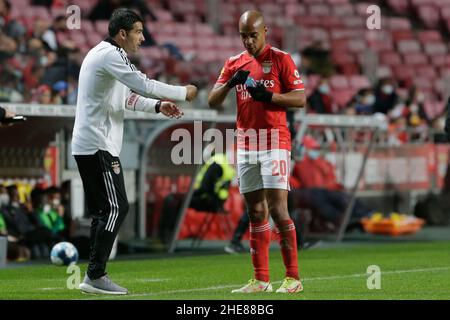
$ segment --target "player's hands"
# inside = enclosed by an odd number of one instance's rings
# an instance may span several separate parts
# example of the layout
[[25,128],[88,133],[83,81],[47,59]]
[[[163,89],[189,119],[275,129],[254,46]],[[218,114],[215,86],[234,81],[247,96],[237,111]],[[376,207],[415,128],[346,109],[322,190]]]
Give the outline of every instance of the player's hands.
[[250,71],[242,70],[238,70],[233,76],[226,84],[227,87],[232,88],[239,84],[243,84],[246,82],[247,78],[250,73]]
[[265,86],[261,83],[259,83],[254,87],[247,87],[247,90],[255,101],[258,101],[268,103],[272,102],[272,98],[273,94],[272,92],[266,90]]
[[162,101],[161,104],[160,109],[159,109],[161,113],[170,118],[174,118],[178,119],[182,117],[184,114],[181,108],[175,104],[171,102],[167,101]]
[[447,102],[447,106],[446,107],[447,111],[445,123],[445,128],[444,128],[447,138],[447,139],[450,143],[450,97],[449,97]]
[[186,101],[191,101],[197,96],[198,92],[198,90],[196,86],[192,85],[187,85],[186,87],[187,91],[186,96]]

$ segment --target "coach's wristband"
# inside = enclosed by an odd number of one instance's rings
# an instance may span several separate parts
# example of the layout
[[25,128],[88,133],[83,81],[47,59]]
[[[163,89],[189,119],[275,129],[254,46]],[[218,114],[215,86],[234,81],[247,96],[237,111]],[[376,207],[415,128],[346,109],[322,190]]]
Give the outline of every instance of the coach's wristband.
[[161,101],[160,99],[159,102],[158,100],[155,106],[155,111],[156,113],[160,113]]

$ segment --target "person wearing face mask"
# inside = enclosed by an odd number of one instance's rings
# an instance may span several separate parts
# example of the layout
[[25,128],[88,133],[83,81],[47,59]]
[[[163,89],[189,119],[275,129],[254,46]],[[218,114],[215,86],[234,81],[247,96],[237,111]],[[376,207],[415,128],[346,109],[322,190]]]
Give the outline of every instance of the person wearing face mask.
[[425,96],[423,92],[419,89],[415,87],[412,87],[409,92],[408,98],[406,103],[407,107],[407,113],[408,125],[413,127],[417,127],[423,125],[428,125],[432,122],[427,115],[424,108]]
[[[305,152],[304,158],[296,162],[291,177],[292,184],[298,187],[292,189],[290,201],[292,208],[306,207],[311,209],[313,213],[313,217],[312,224],[315,231],[326,232],[334,232],[339,225],[342,216],[350,200],[350,196],[343,191],[343,186],[337,181],[334,165],[323,157],[322,157],[319,143],[312,137],[308,135],[303,139],[303,144]],[[373,211],[357,200],[354,206],[350,222],[350,226],[360,227],[359,221],[362,217],[369,216]]]
[[19,252],[25,252],[20,248],[25,247],[31,251],[31,258],[35,259],[46,258],[49,256],[48,248],[45,248],[44,239],[43,235],[38,227],[34,224],[31,216],[20,202],[20,199],[18,189],[16,185],[11,185],[6,187],[9,198],[9,203],[2,208],[2,213],[6,226],[8,234],[8,241],[12,243],[16,247],[20,249]]
[[386,114],[395,107],[398,101],[398,96],[395,90],[395,84],[393,80],[389,78],[381,79],[375,91],[375,103],[373,107],[374,113],[381,113]]
[[64,209],[60,202],[60,196],[59,189],[55,187],[50,187],[43,191],[43,196],[41,206],[37,210],[37,215],[40,225],[46,228],[50,233],[48,238],[49,242],[49,246],[59,241],[63,240],[62,234],[65,229],[64,218],[63,220],[64,213]]
[[0,185],[0,209],[5,206],[8,205],[9,201],[9,196],[4,185]]
[[356,113],[360,115],[369,115],[373,114],[373,106],[375,102],[376,99],[374,94],[373,93],[372,89],[368,88],[364,88],[366,89],[361,89],[358,93],[355,100],[356,100],[355,107]]
[[310,109],[316,113],[325,114],[332,114],[337,112],[337,106],[331,95],[329,83],[327,78],[320,79],[320,81],[315,91],[311,95],[308,99],[308,104]]

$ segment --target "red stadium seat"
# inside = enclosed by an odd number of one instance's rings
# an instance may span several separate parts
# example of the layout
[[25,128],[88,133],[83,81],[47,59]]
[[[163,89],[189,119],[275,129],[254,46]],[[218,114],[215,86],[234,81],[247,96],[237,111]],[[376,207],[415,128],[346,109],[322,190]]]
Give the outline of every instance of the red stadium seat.
[[446,79],[450,78],[450,66],[447,67],[443,68],[441,68],[439,69],[439,73],[441,78],[444,79]]
[[396,31],[392,31],[392,36],[394,41],[397,42],[403,40],[414,40],[415,38],[415,37],[411,30],[394,30]]
[[311,28],[308,32],[307,30],[308,35],[312,38],[313,41],[321,40],[319,41],[328,41],[329,39],[329,35],[327,30],[323,28]]
[[209,24],[199,23],[197,23],[193,25],[194,34],[197,36],[198,36],[202,37],[208,35],[206,36],[212,35],[214,34],[214,30],[212,28]]
[[398,65],[402,63],[401,56],[397,52],[391,51],[393,52],[382,52],[380,55],[380,62],[385,65],[393,66]]
[[437,77],[437,74],[435,68],[432,66],[424,66],[416,69],[417,74],[421,76],[420,77],[429,79],[433,79]]
[[349,82],[351,87],[357,90],[364,88],[368,88],[371,87],[371,84],[367,77],[362,75],[354,75],[350,77],[349,78]]
[[336,16],[347,18],[353,16],[355,13],[354,7],[352,4],[346,3],[342,3],[344,4],[336,5],[332,6],[331,9],[333,15]]
[[335,75],[330,78],[330,84],[333,89],[347,89],[349,88],[349,84],[347,79],[345,76],[341,75]]
[[161,9],[154,9],[153,11],[159,22],[169,22],[173,21],[173,17],[171,13],[169,11]]
[[450,5],[446,5],[448,6],[441,7],[441,8],[440,12],[443,19],[444,20],[449,20],[450,18]]
[[383,78],[392,77],[393,74],[392,71],[391,67],[386,65],[381,65],[377,68],[377,72],[376,76],[379,78]]
[[308,13],[313,16],[330,16],[331,14],[331,12],[330,7],[326,4],[311,4],[308,8]]
[[305,6],[302,5],[297,3],[286,3],[284,7],[285,15],[288,17],[293,18],[299,16],[306,16],[306,10]]
[[408,21],[408,18],[393,17],[391,18],[386,18],[388,25],[391,30],[411,30],[411,24],[409,19]]
[[410,80],[414,78],[415,74],[415,70],[412,69],[408,66],[401,65],[399,66],[393,66],[394,74],[395,77],[400,80]]
[[103,37],[104,36],[108,35],[108,29],[109,21],[105,20],[97,20],[95,23],[95,27],[96,31],[99,35]]
[[428,61],[427,56],[421,53],[409,53],[411,54],[406,54],[403,56],[403,60],[405,64],[410,65],[424,65],[428,64]]
[[365,26],[365,22],[366,20],[361,16],[353,16],[349,17],[344,17],[346,18],[342,20],[343,26],[347,27],[348,28],[362,28]]
[[344,89],[340,90],[337,90],[332,92],[333,97],[335,101],[339,106],[341,108],[345,107],[351,100],[352,98],[357,92],[355,89]]
[[447,45],[441,42],[437,42],[433,43],[427,43],[424,45],[424,49],[427,54],[431,56],[434,55],[446,54],[448,52],[448,48]]
[[194,30],[192,25],[188,23],[177,23],[175,24],[174,25],[174,31],[175,35],[179,36],[188,37],[192,37],[194,33]]
[[442,37],[439,31],[433,30],[425,30],[427,31],[423,31],[419,32],[418,36],[421,43],[424,44],[431,42],[442,42]]
[[434,55],[430,56],[430,60],[432,64],[436,67],[441,67],[450,66],[450,56],[445,54],[443,55]]
[[438,9],[431,5],[422,5],[417,8],[417,12],[419,17],[423,22],[427,28],[437,28],[439,25],[439,21],[440,17]]
[[332,54],[331,59],[335,64],[340,65],[346,64],[355,63],[356,60],[354,55],[350,53],[342,52],[336,52]]
[[93,24],[90,20],[86,19],[82,19],[84,20],[81,20],[81,30],[83,30],[83,32],[89,33],[94,32],[95,29]]
[[367,47],[365,41],[361,40],[350,40],[348,43],[348,47],[349,51],[356,53],[360,53],[364,51]]
[[404,14],[409,8],[409,4],[408,0],[388,0],[387,2],[390,7],[398,14]]
[[397,47],[400,53],[408,53],[419,52],[421,51],[421,47],[418,41],[414,40],[403,40],[397,43]]
[[347,76],[354,75],[362,73],[361,72],[359,65],[355,63],[350,63],[352,64],[347,64],[341,65],[339,66],[339,70],[342,75]]

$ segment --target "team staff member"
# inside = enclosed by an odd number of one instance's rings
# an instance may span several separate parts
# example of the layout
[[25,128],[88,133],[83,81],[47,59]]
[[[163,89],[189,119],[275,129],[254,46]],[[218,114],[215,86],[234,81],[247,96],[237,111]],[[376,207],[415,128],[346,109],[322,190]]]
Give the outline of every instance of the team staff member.
[[113,13],[109,22],[109,37],[89,51],[82,64],[80,72],[76,115],[72,143],[72,150],[82,179],[89,212],[92,216],[91,231],[90,257],[86,275],[79,287],[83,292],[105,294],[127,294],[128,290],[113,283],[106,274],[106,264],[119,229],[128,211],[128,202],[124,184],[123,171],[119,158],[122,145],[124,113],[126,109],[137,111],[161,113],[166,116],[178,118],[183,115],[182,110],[174,103],[161,100],[190,101],[197,95],[197,87],[190,85],[184,87],[168,85],[154,80],[150,80],[130,63],[127,54],[136,52],[143,41],[143,19],[130,9],[117,9]]

